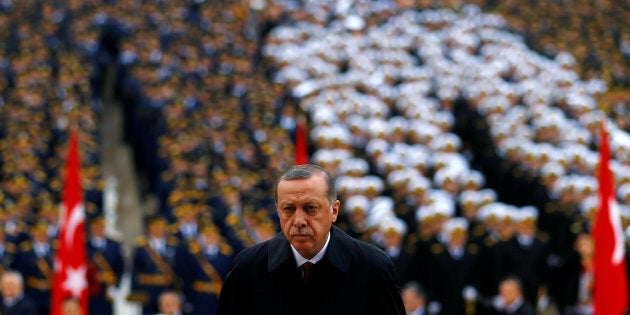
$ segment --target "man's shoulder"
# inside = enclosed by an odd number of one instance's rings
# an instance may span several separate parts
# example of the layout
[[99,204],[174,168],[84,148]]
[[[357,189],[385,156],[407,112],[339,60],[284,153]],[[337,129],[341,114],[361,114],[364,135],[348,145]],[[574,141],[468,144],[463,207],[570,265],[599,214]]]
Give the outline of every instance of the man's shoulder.
[[265,252],[266,255],[267,249],[268,249],[270,240],[265,241],[246,248],[239,252],[237,256],[244,257],[260,257],[261,252]]
[[366,264],[373,264],[379,266],[383,266],[392,263],[388,255],[381,249],[374,245],[352,237],[339,229],[334,229],[333,234],[336,234],[336,241],[341,242],[340,250],[347,250],[352,255],[356,257],[358,262],[359,261]]
[[269,252],[269,247],[273,242],[277,242],[276,238],[272,238],[272,239],[264,241],[242,250],[237,254],[234,260],[236,266],[248,266],[257,265],[263,262],[267,263]]

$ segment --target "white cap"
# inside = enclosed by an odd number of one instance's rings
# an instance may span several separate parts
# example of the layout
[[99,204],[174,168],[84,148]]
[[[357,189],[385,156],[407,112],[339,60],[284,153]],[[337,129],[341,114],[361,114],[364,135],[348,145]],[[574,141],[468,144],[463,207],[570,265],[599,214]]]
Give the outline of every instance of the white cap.
[[463,172],[460,176],[461,183],[465,185],[470,183],[476,185],[482,188],[485,184],[485,179],[484,175],[480,172],[476,170],[469,170],[465,172]]
[[342,161],[338,168],[339,174],[357,174],[366,175],[369,170],[369,166],[368,162],[361,158],[351,158]]
[[411,194],[418,191],[426,191],[431,188],[431,182],[426,177],[422,176],[417,176],[419,177],[415,177],[408,182],[407,187],[407,191]]
[[390,186],[403,185],[407,188],[409,183],[416,178],[422,176],[417,169],[409,168],[403,168],[401,169],[397,169],[390,172],[387,176],[387,182]]
[[536,207],[532,206],[524,206],[515,211],[515,215],[514,220],[518,222],[520,222],[528,220],[534,220],[534,221],[538,219],[538,210]]
[[579,208],[581,213],[583,214],[594,213],[599,207],[599,199],[598,195],[592,195],[587,197],[580,203]]
[[370,211],[369,209],[368,217],[366,221],[366,225],[373,227],[378,225],[379,223],[388,218],[395,217],[394,211],[394,203],[392,199],[388,197],[384,196],[380,196],[372,201],[372,205]]
[[395,232],[400,235],[406,235],[408,228],[405,222],[401,219],[395,216],[389,216],[384,218],[379,224],[379,230],[383,233]]
[[350,197],[345,201],[345,205],[348,212],[361,211],[365,213],[369,212],[370,203],[369,199],[366,196],[362,195],[354,195]]
[[344,26],[348,29],[352,31],[357,31],[363,29],[365,26],[365,21],[360,17],[356,15],[349,15],[351,16],[347,16],[344,20]]
[[416,216],[416,220],[420,222],[424,221],[428,218],[434,217],[436,214],[435,208],[431,205],[425,205],[418,207],[415,214]]
[[480,192],[477,190],[464,190],[458,195],[458,199],[460,204],[464,204],[471,203],[475,205],[477,205],[481,204]]
[[465,218],[461,217],[454,217],[445,222],[442,227],[441,236],[443,240],[448,242],[450,240],[450,236],[453,232],[458,231],[466,232],[468,229],[468,222]]
[[451,182],[459,183],[460,181],[461,174],[460,170],[452,167],[441,167],[434,175],[434,183],[439,187],[443,185],[447,180]]
[[621,200],[624,201],[629,198],[630,198],[630,182],[623,184],[618,188],[618,195]]

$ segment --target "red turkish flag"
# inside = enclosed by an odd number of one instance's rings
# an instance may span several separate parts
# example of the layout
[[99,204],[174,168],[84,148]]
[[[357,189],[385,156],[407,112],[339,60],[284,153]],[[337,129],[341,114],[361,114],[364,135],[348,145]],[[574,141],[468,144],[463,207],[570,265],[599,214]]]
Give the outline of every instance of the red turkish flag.
[[625,314],[628,302],[628,290],[625,259],[625,249],[620,214],[615,196],[613,179],[609,164],[610,154],[608,135],[605,124],[601,123],[599,182],[600,207],[596,215],[592,232],[595,246],[594,259],[594,276],[593,299],[594,315],[618,315]]
[[71,131],[66,168],[65,181],[60,212],[60,223],[58,239],[59,245],[55,258],[55,271],[53,281],[51,315],[60,315],[63,300],[67,298],[77,298],[80,304],[81,314],[87,315],[88,297],[87,266],[87,257],[85,243],[85,215],[83,201],[83,195],[80,178],[80,163],[78,145],[78,136],[75,131]]
[[308,163],[308,151],[307,144],[308,144],[306,128],[306,124],[305,120],[303,116],[299,116],[296,123],[295,138],[295,158],[294,165],[300,165]]

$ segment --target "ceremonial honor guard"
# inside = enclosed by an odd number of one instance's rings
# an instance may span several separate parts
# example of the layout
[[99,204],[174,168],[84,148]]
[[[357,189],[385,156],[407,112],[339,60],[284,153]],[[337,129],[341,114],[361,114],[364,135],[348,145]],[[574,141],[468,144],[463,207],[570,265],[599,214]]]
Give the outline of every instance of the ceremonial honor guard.
[[113,302],[116,291],[120,284],[120,280],[124,270],[124,261],[121,243],[106,236],[105,231],[105,221],[103,217],[97,217],[91,220],[89,227],[89,239],[87,245],[87,251],[90,262],[91,269],[94,273],[93,282],[90,283],[89,315],[108,315],[113,314]]
[[440,314],[459,315],[468,315],[476,313],[477,285],[478,266],[477,262],[478,254],[478,245],[468,241],[468,223],[463,217],[455,217],[446,222],[442,228],[440,236],[441,242],[432,245],[431,281],[428,289],[430,302],[428,307],[441,309]]
[[549,247],[546,235],[538,232],[537,228],[538,210],[532,206],[525,206],[517,210],[514,216],[516,231],[513,237],[498,244],[498,257],[499,261],[498,266],[499,274],[501,278],[513,275],[517,276],[520,280],[520,289],[525,300],[533,305],[537,305],[539,298],[547,298],[547,293],[550,274],[548,262],[549,260]]
[[204,225],[201,229],[197,239],[189,241],[185,254],[177,257],[182,259],[182,265],[186,268],[181,268],[178,273],[182,274],[184,286],[184,293],[187,298],[187,302],[192,308],[191,314],[196,315],[209,315],[215,314],[218,302],[218,298],[224,279],[228,272],[231,264],[234,252],[232,248],[223,238],[220,234],[220,230],[215,225]]
[[10,269],[15,269],[15,260],[17,253],[17,246],[12,242],[6,239],[5,234],[4,227],[0,224],[0,275],[6,271]]
[[198,213],[193,204],[184,204],[172,209],[175,216],[175,222],[171,224],[169,228],[171,235],[176,237],[181,244],[185,244],[190,240],[196,239],[198,232],[198,226],[197,219]]
[[37,222],[31,229],[31,240],[27,240],[20,243],[18,256],[16,261],[16,265],[24,278],[25,290],[25,294],[33,299],[40,315],[48,315],[50,307],[52,280],[54,270],[53,267],[55,244],[50,240],[47,231],[49,226],[44,222]]
[[147,235],[139,237],[134,248],[134,254],[132,268],[132,274],[131,291],[127,298],[128,301],[139,302],[142,306],[143,314],[155,314],[158,310],[157,304],[159,294],[167,290],[180,289],[180,282],[178,277],[174,271],[175,260],[178,244],[177,239],[167,237],[167,220],[159,216],[155,216],[148,219],[147,228],[148,228]]

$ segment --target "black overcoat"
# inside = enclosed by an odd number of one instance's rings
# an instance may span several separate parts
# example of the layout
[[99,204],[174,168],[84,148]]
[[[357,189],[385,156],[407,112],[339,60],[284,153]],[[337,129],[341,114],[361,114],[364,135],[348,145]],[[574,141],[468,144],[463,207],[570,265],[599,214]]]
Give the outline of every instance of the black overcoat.
[[288,241],[282,233],[267,241],[244,250],[235,258],[232,269],[223,285],[220,296],[218,314],[224,315],[251,314],[345,314],[379,314],[405,314],[398,283],[396,281],[393,263],[386,253],[376,247],[352,238],[334,225],[331,229],[331,239],[323,259],[315,265],[307,284],[301,284],[299,271]]

